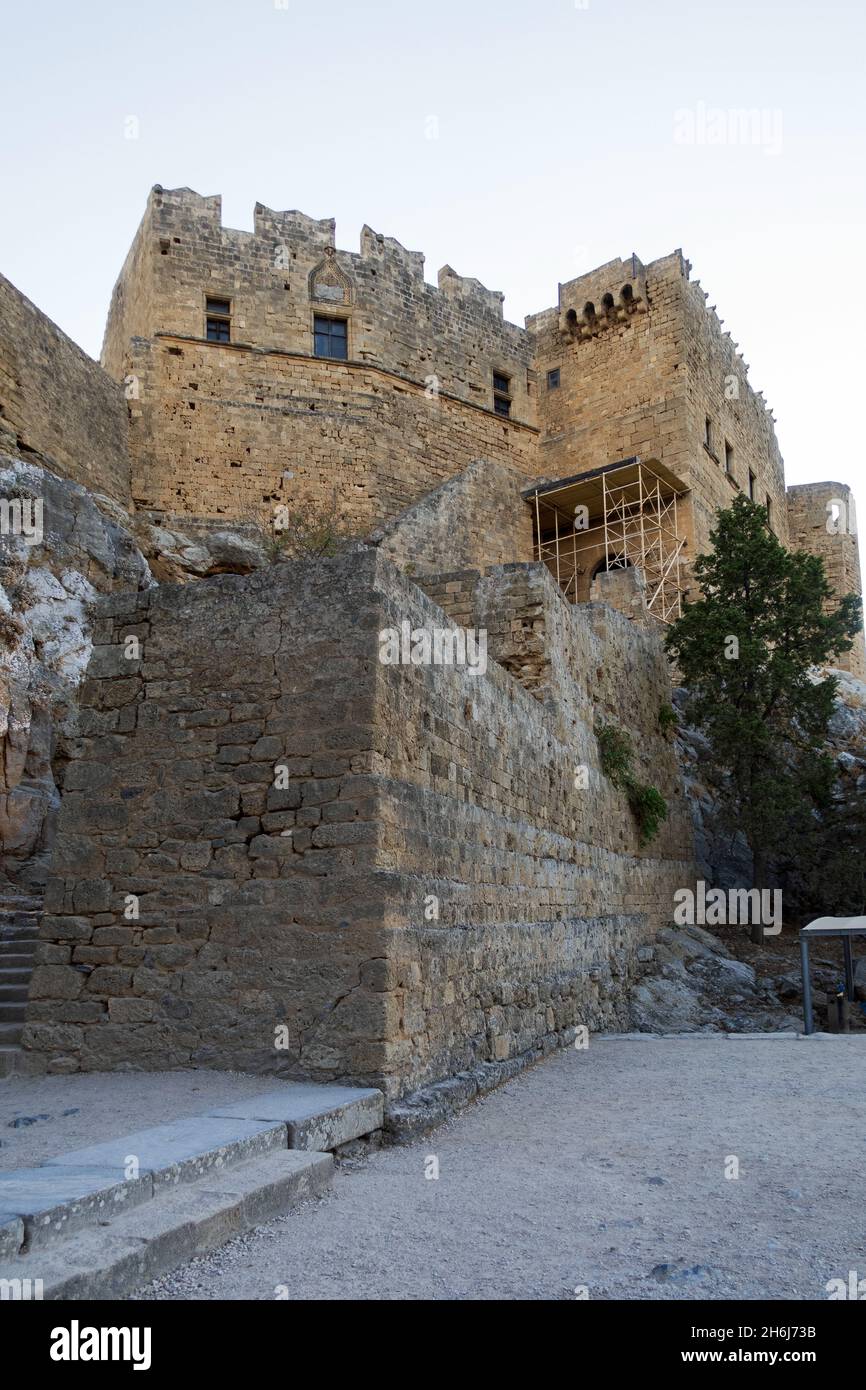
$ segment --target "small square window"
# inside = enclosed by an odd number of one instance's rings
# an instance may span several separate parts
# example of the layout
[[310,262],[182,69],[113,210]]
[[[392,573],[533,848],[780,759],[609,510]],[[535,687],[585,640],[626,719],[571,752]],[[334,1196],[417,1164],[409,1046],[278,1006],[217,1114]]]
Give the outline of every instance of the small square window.
[[510,378],[503,373],[493,372],[492,376],[493,388],[493,403],[495,412],[501,416],[508,417],[511,409]]
[[230,324],[228,320],[208,318],[206,326],[206,336],[208,341],[226,343],[230,341]]
[[223,343],[229,342],[231,338],[230,327],[230,320],[231,302],[226,299],[206,297],[206,337],[208,341]]
[[314,351],[316,356],[340,360],[348,360],[348,350],[347,320],[315,315],[314,320]]
[[547,386],[548,390],[558,389],[560,385],[560,368],[556,368],[548,371],[547,376]]

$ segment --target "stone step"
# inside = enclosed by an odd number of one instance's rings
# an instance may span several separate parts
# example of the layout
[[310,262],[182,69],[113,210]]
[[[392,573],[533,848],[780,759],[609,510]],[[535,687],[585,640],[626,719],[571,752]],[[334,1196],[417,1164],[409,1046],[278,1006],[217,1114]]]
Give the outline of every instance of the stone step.
[[7,986],[22,985],[26,990],[33,972],[32,967],[24,966],[18,966],[10,967],[0,965],[0,981]]
[[[121,1181],[134,1160],[140,1173],[150,1175],[153,1191],[198,1179],[210,1170],[224,1168],[278,1148],[289,1147],[285,1123],[201,1114],[186,1117],[98,1144],[67,1152],[46,1161],[44,1166],[54,1168],[92,1168]],[[3,1203],[4,1174],[0,1172],[0,1207]]]
[[27,981],[13,982],[4,982],[2,970],[0,970],[0,1004],[14,1002],[27,1002]]
[[0,946],[15,942],[25,942],[35,944],[38,939],[38,924],[35,920],[13,925],[0,925]]
[[0,1047],[5,1046],[11,1046],[20,1042],[21,1037],[23,1030],[23,1022],[0,1022]]
[[[35,959],[35,948],[29,952],[24,952],[18,949],[13,952],[0,952],[0,970],[5,971],[16,969],[26,969],[32,972]],[[16,943],[16,948],[20,944]]]
[[149,1200],[179,1186],[203,1180],[206,1176],[283,1148],[324,1152],[382,1127],[384,1098],[379,1090],[303,1083],[287,1083],[239,1102],[59,1154],[35,1168],[0,1171],[0,1212],[23,1224],[28,1249],[65,1239],[72,1231],[103,1221],[105,1213],[120,1204]]
[[[123,1299],[158,1277],[287,1211],[299,1202],[323,1192],[333,1176],[332,1154],[282,1149],[255,1158],[227,1171],[213,1172],[182,1188],[167,1188],[157,1199],[103,1214],[101,1227],[82,1230],[59,1243],[31,1251],[26,1257],[0,1259],[0,1280],[41,1280],[40,1297],[49,1300]],[[17,1236],[9,1222],[10,1242]]]
[[26,999],[9,1001],[3,997],[0,991],[0,1025],[18,1023],[23,1024],[26,1011]]
[[289,1148],[314,1150],[330,1150],[382,1127],[384,1102],[382,1093],[375,1089],[298,1082],[287,1085],[211,1111],[211,1115],[247,1119],[279,1121],[288,1125]]

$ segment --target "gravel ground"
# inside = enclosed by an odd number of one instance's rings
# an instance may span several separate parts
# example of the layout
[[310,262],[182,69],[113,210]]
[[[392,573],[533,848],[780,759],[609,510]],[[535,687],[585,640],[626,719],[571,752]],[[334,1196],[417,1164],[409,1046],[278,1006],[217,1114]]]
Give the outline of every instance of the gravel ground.
[[[866,1273],[866,1213],[862,1199],[866,1132],[866,1039],[862,1037],[696,1036],[594,1039],[586,1052],[561,1053],[510,1082],[418,1144],[379,1152],[339,1170],[329,1194],[181,1269],[136,1295],[136,1299],[574,1299],[579,1287],[592,1299],[825,1299],[828,1279]],[[432,1157],[439,1161],[439,1179],[425,1178]],[[739,1163],[739,1178],[724,1176],[733,1156]]]
[[281,1084],[260,1076],[192,1069],[158,1073],[95,1073],[31,1078],[14,1076],[0,1081],[0,1171],[36,1165],[59,1154],[187,1115],[209,1111],[213,1106],[257,1094]]

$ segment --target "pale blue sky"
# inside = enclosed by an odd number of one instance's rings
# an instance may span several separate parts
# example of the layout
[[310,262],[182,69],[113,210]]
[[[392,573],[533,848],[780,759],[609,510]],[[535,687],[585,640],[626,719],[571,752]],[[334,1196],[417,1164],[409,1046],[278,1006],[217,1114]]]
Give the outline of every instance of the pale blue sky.
[[[645,262],[681,245],[774,410],[789,483],[829,477],[855,484],[866,516],[866,491],[857,413],[865,390],[859,285],[864,253],[864,4],[708,3],[683,0],[542,0],[441,0],[434,6],[399,0],[152,0],[135,6],[92,0],[7,6],[0,108],[0,269],[92,355],[98,354],[110,292],[154,182],[222,194],[226,225],[251,229],[254,201],[337,219],[337,244],[356,251],[363,222],[426,254],[428,280],[445,261],[506,294],[505,313],[513,321],[554,303],[558,283],[615,256],[636,252]],[[748,108],[764,113],[756,143],[736,136],[712,144],[714,112]],[[129,116],[139,121],[138,139],[124,138]]]

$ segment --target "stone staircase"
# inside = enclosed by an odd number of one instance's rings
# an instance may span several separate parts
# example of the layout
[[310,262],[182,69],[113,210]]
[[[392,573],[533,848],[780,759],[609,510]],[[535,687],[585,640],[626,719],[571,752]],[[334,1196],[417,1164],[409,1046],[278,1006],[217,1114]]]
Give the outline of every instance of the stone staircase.
[[70,1300],[126,1298],[155,1278],[288,1211],[299,1202],[321,1194],[332,1180],[335,1151],[382,1130],[385,1100],[378,1089],[280,1081],[269,1090],[138,1131],[54,1154],[32,1168],[0,1169],[0,1297]]
[[40,911],[38,899],[21,894],[7,893],[0,896],[0,1078],[14,1073],[21,1050],[20,1044],[24,1023],[29,982],[34,966]]

